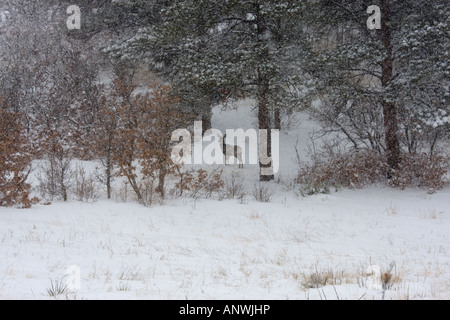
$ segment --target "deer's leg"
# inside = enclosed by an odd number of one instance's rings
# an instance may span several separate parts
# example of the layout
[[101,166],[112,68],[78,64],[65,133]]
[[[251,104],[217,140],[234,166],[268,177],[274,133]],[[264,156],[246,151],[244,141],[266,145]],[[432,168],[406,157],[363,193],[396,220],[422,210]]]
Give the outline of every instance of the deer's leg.
[[238,153],[238,158],[237,156],[239,163],[239,167],[240,169],[244,167],[242,156],[242,154],[240,153]]
[[231,156],[233,149],[228,145],[226,145],[225,163],[226,165],[230,165],[230,163],[232,155]]
[[238,160],[239,168],[243,168],[242,150],[240,147],[236,146],[234,150],[234,153],[237,160]]

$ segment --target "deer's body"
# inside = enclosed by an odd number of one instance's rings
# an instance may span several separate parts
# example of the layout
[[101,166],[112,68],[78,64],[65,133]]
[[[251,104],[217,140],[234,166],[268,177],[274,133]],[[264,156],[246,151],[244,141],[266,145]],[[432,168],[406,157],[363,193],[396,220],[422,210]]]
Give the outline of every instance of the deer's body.
[[242,148],[238,146],[234,145],[226,144],[225,141],[226,135],[223,135],[225,136],[219,138],[219,143],[223,153],[225,156],[225,163],[226,165],[230,164],[230,159],[231,157],[235,157],[238,161],[239,165],[239,169],[244,167],[242,156]]

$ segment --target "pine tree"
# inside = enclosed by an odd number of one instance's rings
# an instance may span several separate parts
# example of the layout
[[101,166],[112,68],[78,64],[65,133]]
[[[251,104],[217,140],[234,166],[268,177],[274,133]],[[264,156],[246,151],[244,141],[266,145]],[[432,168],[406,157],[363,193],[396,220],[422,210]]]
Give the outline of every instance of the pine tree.
[[[160,21],[160,11],[166,4],[168,0],[128,0],[124,1],[108,0],[77,0],[75,5],[79,6],[82,13],[82,28],[78,30],[73,30],[68,33],[75,38],[87,40],[97,39],[103,41],[110,36],[114,39],[113,42],[118,45],[125,39],[132,37],[141,28],[156,24]],[[65,0],[67,4],[66,7],[71,4],[75,4],[73,1]]]
[[[399,169],[402,149],[406,149],[412,152],[420,151],[418,143],[425,130],[424,123],[429,123],[430,119],[425,120],[422,116],[426,114],[431,118],[439,116],[440,121],[434,121],[434,139],[442,139],[448,136],[448,83],[449,65],[443,57],[448,56],[449,43],[448,26],[449,8],[445,1],[426,2],[413,0],[405,1],[384,0],[374,1],[355,0],[342,2],[329,0],[310,1],[306,22],[311,32],[309,47],[302,64],[303,71],[312,78],[310,95],[322,100],[321,107],[316,110],[331,128],[342,131],[355,148],[367,146],[384,154],[391,169],[389,175]],[[381,10],[381,30],[369,30],[366,24],[368,18],[367,9],[371,5],[378,5]]]
[[[298,53],[296,49],[300,35],[299,23],[302,13],[302,1],[274,1],[253,0],[243,1],[230,0],[222,1],[188,0],[174,2],[163,11],[162,25],[145,30],[128,43],[128,48],[151,53],[153,69],[174,83],[174,90],[180,93],[181,99],[203,109],[210,109],[212,101],[235,99],[246,97],[256,98],[257,104],[259,129],[272,129],[280,126],[279,120],[273,121],[274,115],[279,119],[279,109],[297,103],[290,87],[296,75],[294,66]],[[260,180],[271,180],[275,177],[260,175]],[[269,138],[268,144],[269,154],[271,142]],[[197,112],[202,115],[203,110]],[[267,166],[261,163],[261,167]]]

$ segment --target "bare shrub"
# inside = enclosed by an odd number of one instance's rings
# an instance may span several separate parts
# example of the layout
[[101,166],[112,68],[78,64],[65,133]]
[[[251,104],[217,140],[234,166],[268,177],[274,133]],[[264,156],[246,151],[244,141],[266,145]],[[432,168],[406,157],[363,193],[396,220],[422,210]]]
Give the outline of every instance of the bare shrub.
[[38,175],[39,189],[42,198],[52,201],[56,199],[66,201],[68,200],[70,186],[74,180],[74,171],[71,165],[71,159],[57,157],[52,155],[41,167],[41,170]]
[[155,180],[150,178],[144,178],[140,183],[139,188],[142,196],[142,200],[145,205],[145,206],[149,206],[153,205],[157,203],[161,200],[161,198],[157,192],[157,187],[155,183]]
[[230,178],[225,181],[224,192],[225,190],[225,198],[230,199],[238,199],[242,201],[245,197],[247,194],[244,184],[244,178],[240,177],[234,172],[233,172]]
[[273,197],[273,192],[268,187],[264,185],[259,184],[254,186],[253,195],[255,200],[260,202],[264,202],[266,203],[270,202],[272,195]]
[[113,198],[114,198],[116,202],[124,202],[124,203],[128,202],[128,198],[130,190],[129,184],[128,181],[122,181],[120,187],[116,189],[113,189]]
[[85,168],[78,164],[74,172],[74,181],[73,192],[75,197],[78,201],[87,202],[94,201],[98,200],[99,196],[99,186],[97,182],[96,178],[93,174],[87,175]]

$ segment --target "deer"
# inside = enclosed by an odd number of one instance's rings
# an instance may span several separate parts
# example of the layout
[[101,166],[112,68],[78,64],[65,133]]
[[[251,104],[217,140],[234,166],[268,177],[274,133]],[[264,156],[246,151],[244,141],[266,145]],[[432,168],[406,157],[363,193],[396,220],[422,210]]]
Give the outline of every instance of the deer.
[[235,157],[238,161],[239,165],[239,169],[244,168],[244,164],[242,158],[242,148],[236,145],[232,145],[228,144],[225,143],[226,135],[226,133],[223,137],[219,137],[219,144],[222,151],[225,156],[225,163],[227,166],[230,162],[229,161],[231,157]]

